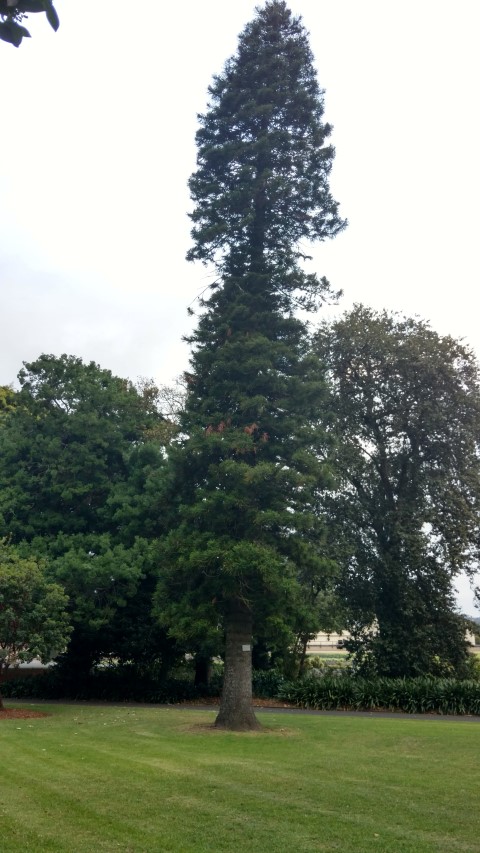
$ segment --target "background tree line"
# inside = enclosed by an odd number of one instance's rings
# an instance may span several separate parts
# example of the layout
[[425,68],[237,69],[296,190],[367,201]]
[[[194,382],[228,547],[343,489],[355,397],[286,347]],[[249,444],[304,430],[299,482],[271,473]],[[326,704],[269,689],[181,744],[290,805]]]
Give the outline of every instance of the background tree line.
[[[459,571],[473,572],[478,558],[478,496],[479,374],[474,355],[458,341],[435,334],[426,323],[357,306],[337,321],[323,324],[305,343],[313,385],[309,431],[322,431],[322,444],[316,446],[320,475],[314,473],[306,529],[300,532],[282,578],[286,598],[277,611],[266,601],[254,631],[254,664],[265,666],[276,662],[291,672],[307,642],[319,631],[348,627],[353,634],[349,647],[360,671],[394,675],[462,673],[466,660],[465,627],[455,608],[453,585]],[[42,356],[19,373],[20,391],[3,388],[0,397],[0,536],[4,541],[2,560],[36,560],[49,582],[59,584],[69,598],[68,610],[72,633],[61,665],[78,676],[106,657],[165,673],[188,652],[197,657],[198,677],[205,680],[208,659],[222,651],[222,626],[216,612],[214,580],[206,578],[207,590],[200,586],[191,564],[207,565],[211,545],[195,550],[200,527],[184,508],[185,494],[204,502],[194,474],[185,463],[177,417],[185,418],[180,392],[160,393],[150,382],[137,387],[92,363],[70,356]],[[218,525],[234,523],[222,504],[207,511],[219,514]],[[247,481],[260,512],[265,497]],[[172,560],[181,577],[180,590],[172,581]]]

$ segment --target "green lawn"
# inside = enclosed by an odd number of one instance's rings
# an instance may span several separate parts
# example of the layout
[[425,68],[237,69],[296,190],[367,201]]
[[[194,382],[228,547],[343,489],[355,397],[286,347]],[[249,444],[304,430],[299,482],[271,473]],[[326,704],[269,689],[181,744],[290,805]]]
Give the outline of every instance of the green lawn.
[[66,853],[109,851],[197,853],[228,850],[237,853],[309,853],[313,851],[338,851],[342,853],[414,853],[479,851],[480,725],[463,722],[260,714],[266,730],[259,734],[235,734],[208,730],[204,727],[214,719],[212,712],[149,708],[63,706],[41,707],[52,713],[48,718],[0,720],[0,850],[4,853],[59,851]]

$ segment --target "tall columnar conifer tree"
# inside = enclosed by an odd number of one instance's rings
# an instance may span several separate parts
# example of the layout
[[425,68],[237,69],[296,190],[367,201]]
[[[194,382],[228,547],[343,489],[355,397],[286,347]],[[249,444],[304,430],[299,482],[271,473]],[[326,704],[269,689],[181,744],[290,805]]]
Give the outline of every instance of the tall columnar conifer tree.
[[206,113],[199,117],[197,169],[189,181],[193,206],[193,245],[187,258],[213,265],[217,278],[202,301],[203,313],[191,339],[192,353],[183,430],[187,438],[174,454],[178,488],[181,493],[180,524],[167,538],[164,550],[164,579],[157,596],[160,615],[184,639],[189,633],[209,645],[216,628],[225,632],[225,680],[217,726],[240,729],[258,726],[251,707],[251,631],[262,622],[277,619],[293,607],[298,590],[298,564],[307,564],[319,575],[323,561],[311,535],[315,519],[309,511],[311,490],[324,476],[313,449],[321,438],[312,426],[315,406],[322,388],[312,372],[305,325],[293,316],[297,305],[311,310],[329,296],[329,282],[303,270],[300,242],[333,238],[345,225],[327,185],[335,150],[326,143],[332,129],[323,120],[323,100],[312,62],[307,33],[282,0],[274,0],[261,9],[240,35],[238,50],[209,88],[210,101]]

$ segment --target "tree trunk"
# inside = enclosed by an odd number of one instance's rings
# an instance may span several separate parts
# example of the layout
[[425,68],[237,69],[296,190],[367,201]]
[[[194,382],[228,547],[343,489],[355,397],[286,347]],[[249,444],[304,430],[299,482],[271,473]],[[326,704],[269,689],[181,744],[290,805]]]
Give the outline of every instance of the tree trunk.
[[260,725],[254,713],[252,705],[252,615],[250,610],[241,602],[237,600],[230,603],[225,619],[225,665],[224,680],[219,713],[215,721],[216,727],[237,731],[244,731],[260,729]]
[[302,677],[304,673],[306,660],[308,641],[309,643],[309,635],[304,635],[299,638],[300,644],[300,654],[298,670],[298,677]]

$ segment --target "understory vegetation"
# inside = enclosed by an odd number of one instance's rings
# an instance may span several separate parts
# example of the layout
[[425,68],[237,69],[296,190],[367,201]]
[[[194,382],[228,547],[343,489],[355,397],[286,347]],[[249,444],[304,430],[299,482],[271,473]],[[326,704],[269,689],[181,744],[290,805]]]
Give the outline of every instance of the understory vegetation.
[[306,678],[294,683],[286,683],[279,690],[278,697],[299,707],[322,710],[340,709],[366,711],[397,711],[415,714],[433,713],[452,715],[480,715],[480,681],[436,678],[390,678],[382,677],[367,679],[344,676],[336,677],[327,676],[320,679]]
[[[354,674],[349,666],[339,661],[324,662],[320,669],[318,665],[307,668],[307,674],[294,680],[289,679],[281,672],[275,669],[254,671],[252,678],[253,696],[259,699],[271,699],[301,708],[324,710],[399,711],[414,714],[480,715],[480,670],[476,656],[472,656],[468,679],[422,677],[412,678],[362,677]],[[125,665],[99,667],[83,678],[69,677],[54,669],[42,675],[13,680],[4,685],[3,694],[11,698],[91,700],[169,704],[218,700],[224,676],[220,665],[207,684],[195,685],[193,672],[184,667],[165,679],[158,672],[140,673],[136,667]]]

